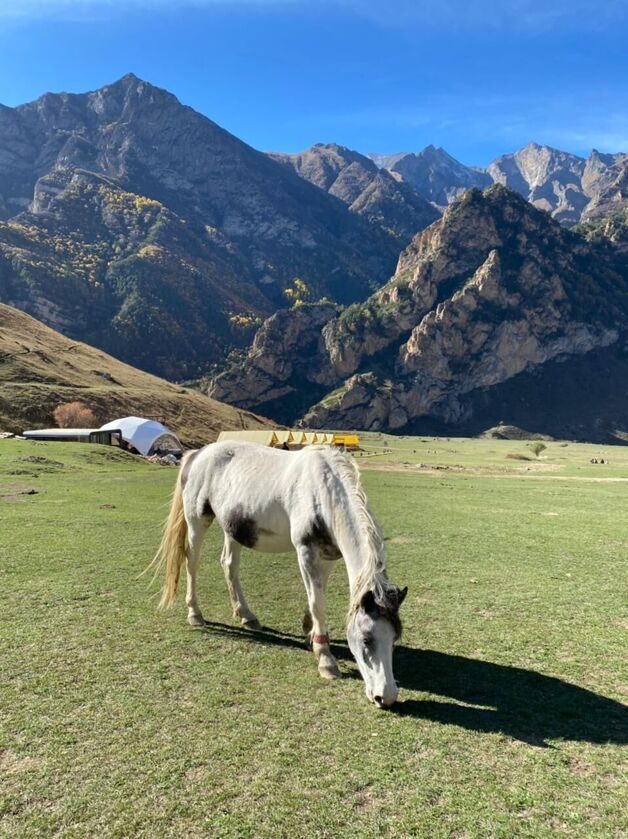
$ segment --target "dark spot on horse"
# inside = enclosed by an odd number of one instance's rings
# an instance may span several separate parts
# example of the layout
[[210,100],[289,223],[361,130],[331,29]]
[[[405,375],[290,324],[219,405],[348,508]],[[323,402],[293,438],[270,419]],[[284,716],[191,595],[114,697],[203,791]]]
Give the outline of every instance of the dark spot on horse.
[[203,508],[202,512],[202,516],[210,518],[213,518],[214,514],[212,508],[210,504],[209,499],[206,499]]
[[382,610],[381,615],[390,622],[393,628],[395,635],[395,640],[400,640],[402,633],[402,624],[397,611]]
[[257,526],[255,520],[250,517],[242,515],[241,512],[237,511],[230,514],[227,523],[226,529],[233,539],[244,547],[253,548],[257,542]]
[[[399,615],[399,595],[392,592],[388,593],[390,598],[383,603],[376,599],[373,591],[367,590],[363,595],[360,604],[361,608],[371,616],[375,620],[382,618],[388,621],[392,626],[395,636],[395,640],[399,640],[402,633],[402,624]],[[401,599],[406,596],[404,593]]]
[[180,479],[181,487],[184,488],[187,482],[192,464],[200,452],[200,449],[191,452],[186,456],[183,464],[181,468],[181,474]]
[[308,531],[302,541],[305,546],[314,546],[320,548],[329,548],[336,547],[330,532],[322,516],[317,513],[313,520]]

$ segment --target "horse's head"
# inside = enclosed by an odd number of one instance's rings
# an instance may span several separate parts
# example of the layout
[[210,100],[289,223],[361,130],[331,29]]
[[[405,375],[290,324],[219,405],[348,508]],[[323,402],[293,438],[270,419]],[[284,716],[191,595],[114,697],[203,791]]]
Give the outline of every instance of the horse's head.
[[350,615],[347,627],[347,638],[350,649],[357,663],[365,683],[367,698],[381,708],[389,707],[397,700],[398,692],[393,673],[392,664],[393,643],[401,636],[401,622],[399,616],[399,609],[407,593],[407,587],[402,590],[391,585],[381,594],[376,595],[373,590],[367,590],[362,596],[359,603]]

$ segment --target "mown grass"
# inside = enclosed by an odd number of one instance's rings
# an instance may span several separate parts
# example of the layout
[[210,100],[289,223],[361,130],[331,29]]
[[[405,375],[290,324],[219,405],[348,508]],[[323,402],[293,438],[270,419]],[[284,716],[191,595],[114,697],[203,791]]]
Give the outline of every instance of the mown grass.
[[[202,576],[207,631],[187,627],[182,601],[172,613],[157,614],[145,578],[136,579],[155,550],[175,472],[99,447],[0,441],[0,835],[15,837],[195,837],[263,839],[306,837],[618,837],[626,835],[624,755],[628,737],[626,698],[626,483],[601,480],[605,466],[591,466],[589,447],[550,445],[531,473],[520,470],[537,464],[506,460],[508,451],[526,451],[524,442],[395,440],[392,453],[362,457],[363,466],[387,466],[364,472],[364,484],[386,533],[391,577],[411,588],[404,609],[404,634],[394,659],[403,702],[387,714],[369,705],[342,636],[348,589],[341,565],[331,580],[329,606],[331,629],[345,678],[332,684],[321,681],[298,633],[305,599],[294,557],[246,554],[242,577],[249,600],[269,632],[249,635],[233,623],[218,562],[219,532],[211,529]],[[614,447],[609,454],[614,478],[628,477],[628,450]],[[416,461],[457,469],[416,468]],[[372,452],[390,441],[368,440]]]

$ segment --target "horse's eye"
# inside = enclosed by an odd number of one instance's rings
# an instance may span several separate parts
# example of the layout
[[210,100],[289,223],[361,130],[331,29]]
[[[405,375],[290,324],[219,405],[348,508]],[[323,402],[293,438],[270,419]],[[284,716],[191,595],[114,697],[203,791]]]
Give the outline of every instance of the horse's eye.
[[365,649],[368,651],[372,650],[374,646],[374,639],[372,635],[368,635],[364,637],[364,641],[363,641]]

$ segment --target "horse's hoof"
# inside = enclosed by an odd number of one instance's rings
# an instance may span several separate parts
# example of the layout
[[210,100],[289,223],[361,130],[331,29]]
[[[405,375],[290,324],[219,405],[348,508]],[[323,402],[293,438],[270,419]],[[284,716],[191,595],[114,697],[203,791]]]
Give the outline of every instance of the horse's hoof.
[[196,615],[191,615],[187,618],[189,625],[197,627],[202,627],[206,626],[206,622],[202,616],[203,615],[194,614]]
[[329,658],[327,661],[318,665],[318,671],[323,679],[339,679],[342,674],[337,662],[332,659],[330,662]]
[[252,620],[243,620],[242,623],[243,628],[248,629],[246,630],[260,631],[262,630],[262,626],[256,618]]
[[341,678],[341,673],[339,668],[336,663],[333,665],[325,665],[318,668],[319,675],[323,678],[329,680],[333,680]]

